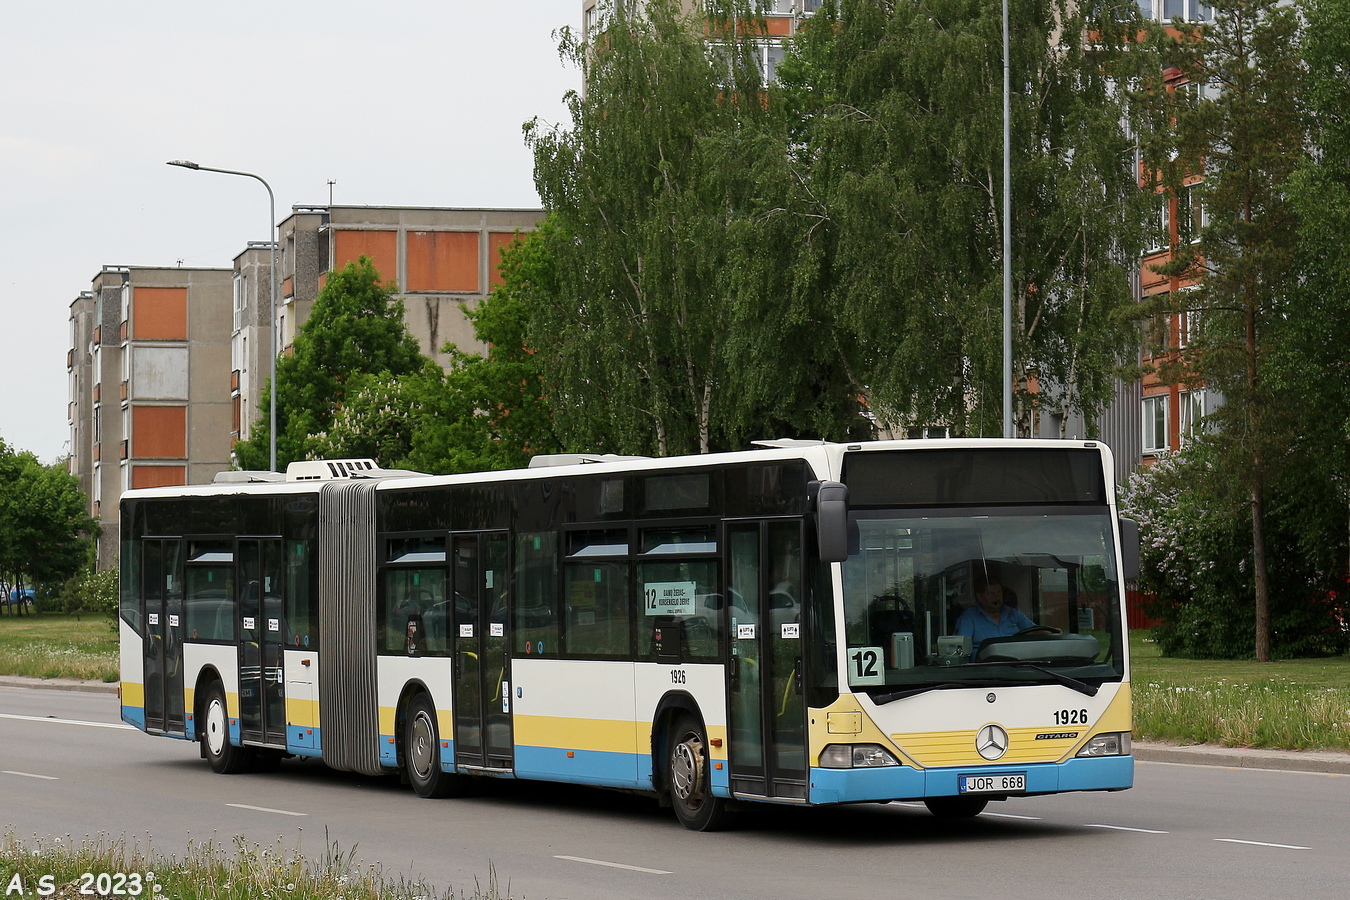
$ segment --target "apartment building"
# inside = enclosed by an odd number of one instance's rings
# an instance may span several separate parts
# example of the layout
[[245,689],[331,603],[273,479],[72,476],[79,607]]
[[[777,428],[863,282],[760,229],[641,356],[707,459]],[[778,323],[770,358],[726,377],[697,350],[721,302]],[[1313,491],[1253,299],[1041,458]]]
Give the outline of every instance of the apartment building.
[[[405,322],[424,354],[444,366],[450,358],[440,351],[450,342],[466,351],[484,352],[487,348],[477,341],[460,305],[476,306],[502,280],[498,268],[501,250],[538,224],[544,213],[539,209],[480,209],[333,205],[324,207],[296,206],[281,223],[277,323],[282,351],[292,345],[329,273],[364,255],[370,257],[386,283],[392,283],[405,307]],[[234,260],[232,348],[230,370],[233,440],[247,439],[258,416],[261,392],[270,375],[270,244],[252,244]]]
[[230,466],[230,392],[229,388],[231,269],[107,266],[94,277],[90,290],[83,292],[71,303],[70,398],[68,413],[72,433],[70,469],[90,499],[90,513],[100,519],[103,529],[98,548],[99,565],[110,565],[118,554],[119,526],[116,511],[121,494],[128,489],[205,482]]
[[[820,5],[823,0],[766,0],[764,7],[765,30],[759,43],[760,67],[766,82],[774,81],[777,67],[784,55],[783,42],[796,32],[802,19],[811,15]],[[616,9],[630,12],[641,12],[648,0],[582,0],[582,33],[585,40],[589,41],[596,28],[601,27],[601,16]],[[704,0],[680,0],[680,6],[686,13],[693,14],[705,6]]]
[[[1185,351],[1195,324],[1195,313],[1186,310],[1185,293],[1196,288],[1200,277],[1196,272],[1181,276],[1161,274],[1157,269],[1173,260],[1179,248],[1198,242],[1208,219],[1200,199],[1203,173],[1185,176],[1180,192],[1172,197],[1163,186],[1155,184],[1157,218],[1154,243],[1141,261],[1139,276],[1139,300],[1150,301],[1173,311],[1154,317],[1145,330],[1141,360],[1150,369],[1140,384],[1140,458],[1145,466],[1164,453],[1182,448],[1199,421],[1224,403],[1222,395],[1176,376],[1184,367]],[[1137,0],[1144,15],[1166,23],[1177,17],[1189,22],[1212,22],[1213,9],[1199,0]],[[1165,71],[1168,91],[1205,91],[1206,87],[1186,81],[1176,70]],[[1150,185],[1156,180],[1141,168],[1141,184]]]

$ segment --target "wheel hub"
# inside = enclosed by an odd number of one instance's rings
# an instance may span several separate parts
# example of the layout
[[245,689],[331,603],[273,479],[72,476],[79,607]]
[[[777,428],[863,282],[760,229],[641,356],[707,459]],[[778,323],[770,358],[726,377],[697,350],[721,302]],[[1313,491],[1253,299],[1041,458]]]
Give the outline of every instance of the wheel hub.
[[671,776],[672,790],[678,799],[689,804],[695,804],[702,799],[701,785],[703,784],[703,747],[701,741],[695,736],[691,735],[676,745],[673,751],[671,765]]

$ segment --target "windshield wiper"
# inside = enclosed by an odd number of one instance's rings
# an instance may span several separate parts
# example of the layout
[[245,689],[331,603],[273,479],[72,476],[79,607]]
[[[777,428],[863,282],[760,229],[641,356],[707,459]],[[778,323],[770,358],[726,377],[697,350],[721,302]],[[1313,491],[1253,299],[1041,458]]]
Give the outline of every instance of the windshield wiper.
[[1005,686],[1011,684],[1024,684],[1021,680],[985,678],[954,682],[937,683],[919,686],[886,694],[874,695],[869,695],[875,704],[881,705],[925,693],[930,691],[961,688]]
[[[1004,678],[986,678],[962,681],[946,682],[919,686],[886,694],[871,696],[872,701],[878,705],[882,705],[931,691],[960,688],[1001,686],[1025,684],[1024,681]],[[1101,686],[1091,684],[1054,671],[1032,662],[1021,660],[1011,661],[968,663],[962,668],[973,666],[1008,666],[1030,668],[1046,675],[1055,682],[1091,697],[1099,692]]]
[[1010,660],[1008,661],[995,661],[968,663],[967,666],[1008,666],[1030,668],[1046,675],[1056,682],[1088,696],[1094,696],[1099,692],[1100,686],[1091,684],[1060,673],[1028,660]]

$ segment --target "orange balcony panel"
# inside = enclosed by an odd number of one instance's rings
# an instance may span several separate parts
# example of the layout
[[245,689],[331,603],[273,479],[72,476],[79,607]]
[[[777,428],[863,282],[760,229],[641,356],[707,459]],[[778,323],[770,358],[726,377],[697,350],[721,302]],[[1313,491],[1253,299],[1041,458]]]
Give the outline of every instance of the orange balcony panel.
[[101,342],[101,325],[99,325],[94,327],[92,343],[98,346]]
[[137,340],[187,340],[187,288],[164,288],[138,287],[133,289],[131,334]]
[[131,446],[136,458],[166,458],[181,459],[186,457],[186,406],[133,406],[131,412]]
[[120,399],[125,401],[128,397],[128,382],[122,381],[120,388]]
[[333,234],[333,269],[338,270],[363,255],[370,257],[383,282],[396,282],[398,273],[397,256],[397,233],[393,231],[335,230]]
[[129,444],[129,440],[122,440],[120,443],[120,459],[124,460],[128,458]]
[[232,370],[230,380],[230,388],[233,392],[239,390],[240,380],[240,370]]
[[96,403],[100,402],[101,394],[101,383],[99,383],[94,385],[93,392],[93,402]]
[[518,242],[522,238],[518,235],[513,233],[490,233],[488,237],[489,243],[489,289],[499,286],[503,281],[499,268],[502,261],[502,251]]
[[186,484],[186,477],[185,466],[155,466],[133,465],[131,475],[131,485],[134,489],[170,486],[180,486]]
[[67,361],[67,368],[69,369],[73,368],[74,360],[74,350],[68,350]]
[[479,288],[479,234],[475,232],[408,232],[407,237],[407,283],[404,288],[409,291],[448,292],[476,292]]
[[284,279],[282,285],[282,296],[286,298],[293,297],[294,295],[294,277],[291,276]]
[[121,323],[120,330],[119,334],[122,341],[126,341],[128,334],[128,323],[124,321]]

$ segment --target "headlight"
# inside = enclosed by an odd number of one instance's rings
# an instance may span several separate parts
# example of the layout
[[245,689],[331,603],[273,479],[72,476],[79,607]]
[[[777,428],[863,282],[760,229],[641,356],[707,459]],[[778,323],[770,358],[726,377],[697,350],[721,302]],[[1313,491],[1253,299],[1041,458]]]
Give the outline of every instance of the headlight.
[[820,756],[820,766],[827,768],[852,768],[894,766],[899,764],[895,757],[878,744],[831,744],[824,748]]
[[1131,732],[1109,733],[1098,735],[1090,739],[1076,755],[1078,757],[1098,757],[1131,755]]

